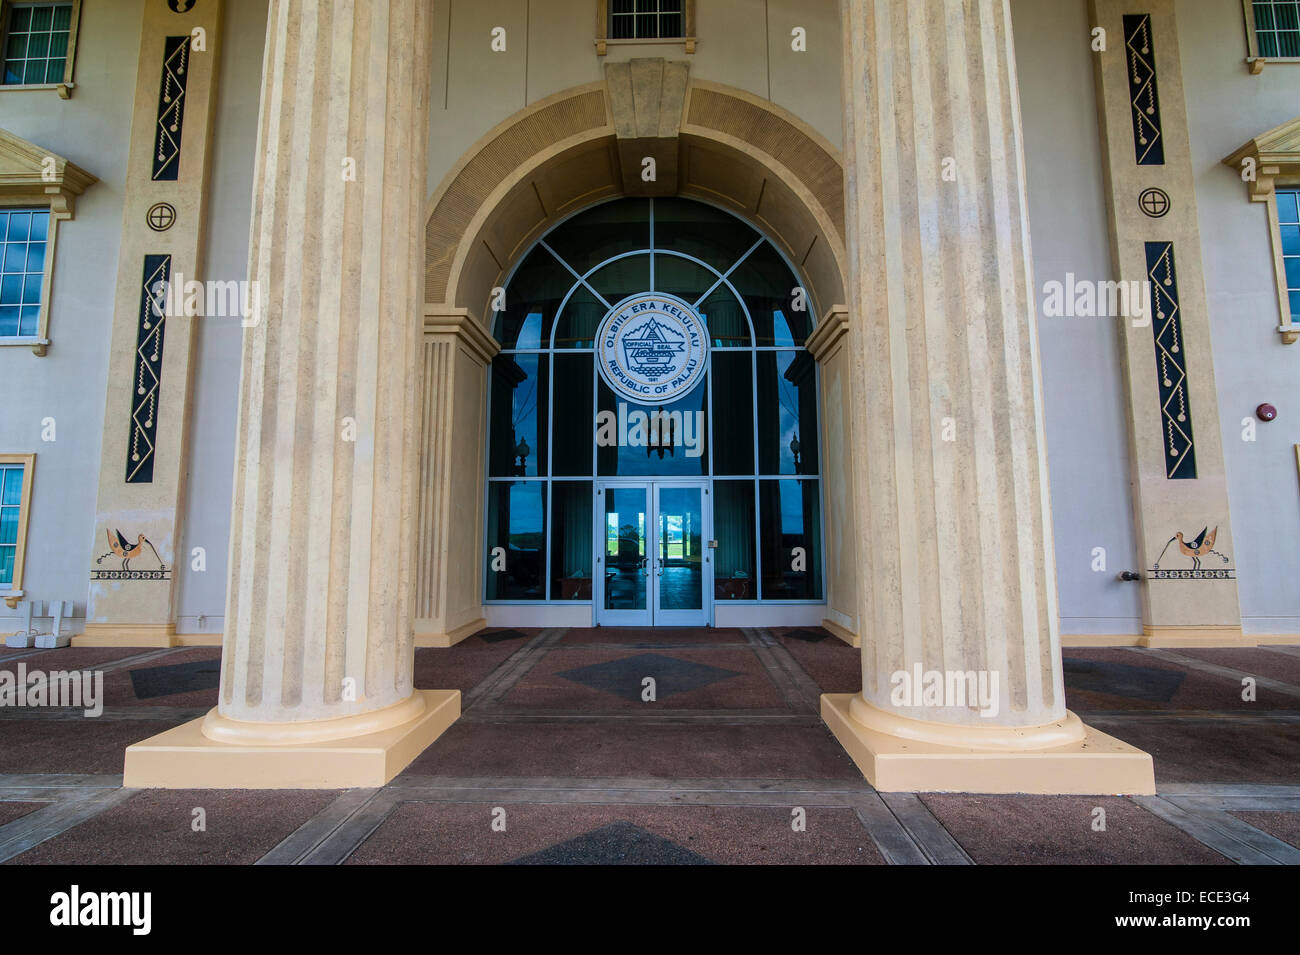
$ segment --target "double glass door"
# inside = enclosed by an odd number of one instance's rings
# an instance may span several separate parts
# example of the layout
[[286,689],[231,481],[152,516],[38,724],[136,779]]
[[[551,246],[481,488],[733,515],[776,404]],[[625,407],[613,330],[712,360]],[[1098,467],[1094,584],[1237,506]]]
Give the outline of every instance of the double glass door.
[[595,508],[596,526],[596,603],[598,624],[608,626],[701,626],[709,623],[709,598],[712,592],[711,518],[707,482],[673,481],[613,481],[597,483]]

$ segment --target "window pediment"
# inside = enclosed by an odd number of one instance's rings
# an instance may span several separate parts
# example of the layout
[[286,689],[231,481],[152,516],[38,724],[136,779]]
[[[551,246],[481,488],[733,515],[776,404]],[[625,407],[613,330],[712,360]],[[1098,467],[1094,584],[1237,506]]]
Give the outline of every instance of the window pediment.
[[52,213],[71,218],[75,199],[98,179],[63,157],[0,128],[0,203],[29,202],[49,203]]
[[[1300,183],[1300,116],[1250,140],[1224,160],[1225,164],[1242,173],[1253,201],[1268,201],[1279,179],[1284,184]],[[1248,165],[1253,165],[1253,178],[1247,178],[1244,174]]]

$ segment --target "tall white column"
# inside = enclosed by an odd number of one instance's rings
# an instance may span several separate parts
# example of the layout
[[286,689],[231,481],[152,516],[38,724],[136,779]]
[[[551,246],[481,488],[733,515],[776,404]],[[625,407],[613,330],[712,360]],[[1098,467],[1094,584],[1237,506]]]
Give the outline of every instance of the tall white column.
[[[244,334],[229,581],[219,707],[202,722],[202,736],[231,767],[231,749],[285,746],[261,767],[282,785],[358,785],[392,775],[441,730],[430,725],[430,692],[413,692],[414,534],[418,461],[425,170],[430,29],[427,0],[271,0],[265,58],[250,256],[250,279],[261,293],[262,319]],[[341,741],[337,773],[318,752],[302,758],[308,782],[297,779],[295,745]],[[204,785],[257,775],[247,759],[234,769],[198,772]],[[458,713],[458,693],[440,696],[444,725]],[[360,755],[344,743],[364,736]]]
[[[826,719],[872,781],[883,788],[1087,791],[1088,780],[1013,758],[1031,751],[1125,746],[1088,729],[1064,705],[1021,127],[1009,9],[1006,0],[843,0],[846,203],[850,276],[849,304],[857,580],[863,675],[862,694],[824,698]],[[993,705],[933,691],[930,675],[982,674]],[[1143,765],[1150,780],[1150,758],[1133,750],[1127,763]],[[945,761],[949,748],[964,755]],[[1147,788],[1130,780],[1122,789]]]

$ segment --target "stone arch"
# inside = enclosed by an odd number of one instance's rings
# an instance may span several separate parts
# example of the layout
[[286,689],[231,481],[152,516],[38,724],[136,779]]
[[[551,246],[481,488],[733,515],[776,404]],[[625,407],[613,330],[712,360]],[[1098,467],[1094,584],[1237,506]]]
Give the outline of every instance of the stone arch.
[[[426,305],[465,310],[483,325],[492,287],[499,285],[516,259],[555,222],[601,199],[648,194],[627,161],[627,145],[634,140],[621,132],[644,117],[624,117],[611,83],[598,82],[557,93],[512,116],[482,137],[445,177],[428,204],[424,285]],[[657,193],[705,199],[741,215],[772,238],[804,277],[819,317],[844,301],[846,267],[842,163],[835,148],[796,116],[752,94],[719,84],[695,80],[688,83],[680,100],[665,95],[651,149],[675,159],[671,186]]]
[[[785,255],[807,287],[818,325],[807,346],[821,367],[822,407],[846,408],[849,384],[843,342],[847,325],[843,165],[836,148],[803,121],[762,98],[722,84],[687,79],[686,66],[655,59],[606,66],[606,81],[575,87],[536,102],[488,131],[448,172],[427,205],[424,293],[420,487],[417,520],[416,645],[448,647],[486,625],[480,562],[483,530],[483,445],[487,367],[498,349],[489,328],[491,290],[503,285],[514,263],[555,223],[597,202],[625,196],[674,195],[702,200],[736,213],[764,233]],[[847,499],[847,437],[839,414],[824,419],[827,627],[851,642],[857,629],[852,554],[852,512]],[[640,178],[641,158],[656,156],[660,178],[649,185]]]

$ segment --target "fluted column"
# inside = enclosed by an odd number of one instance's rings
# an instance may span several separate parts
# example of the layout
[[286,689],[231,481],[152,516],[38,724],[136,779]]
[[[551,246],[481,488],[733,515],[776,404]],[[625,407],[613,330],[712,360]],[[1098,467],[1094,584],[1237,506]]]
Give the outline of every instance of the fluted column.
[[[848,749],[881,788],[999,789],[1001,783],[966,768],[949,779],[931,765],[914,778],[890,777],[879,756],[911,758],[928,744],[1000,752],[1082,745],[1087,729],[1065,710],[1037,348],[1022,137],[1009,9],[1007,0],[842,0],[847,227],[850,275],[849,311],[858,616],[862,642],[863,689],[826,718]],[[919,673],[984,673],[996,708],[948,695],[926,697],[914,678]],[[865,739],[870,759],[853,749]]]
[[332,719],[369,713],[413,699],[413,541],[421,340],[423,208],[428,110],[425,0],[272,0],[270,5],[254,195],[249,277],[262,291],[263,320],[245,331],[237,445],[230,570],[219,711],[227,720],[276,722]]

